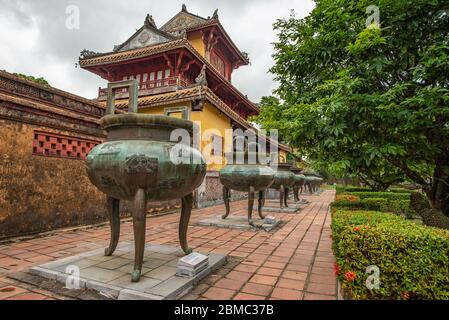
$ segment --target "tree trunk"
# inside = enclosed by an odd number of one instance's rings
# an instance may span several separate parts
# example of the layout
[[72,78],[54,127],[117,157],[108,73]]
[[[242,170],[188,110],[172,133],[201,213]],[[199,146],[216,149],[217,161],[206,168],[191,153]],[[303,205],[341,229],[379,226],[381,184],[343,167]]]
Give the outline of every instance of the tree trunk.
[[424,188],[424,190],[433,208],[440,211],[445,215],[449,217],[449,154],[443,154],[437,159],[431,186]]

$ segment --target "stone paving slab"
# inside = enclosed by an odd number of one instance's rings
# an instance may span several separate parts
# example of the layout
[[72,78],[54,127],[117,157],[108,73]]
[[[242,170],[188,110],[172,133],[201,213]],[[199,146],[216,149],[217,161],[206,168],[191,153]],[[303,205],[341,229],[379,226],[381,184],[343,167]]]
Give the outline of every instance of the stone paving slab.
[[214,227],[235,229],[248,230],[259,230],[270,231],[274,229],[280,225],[281,220],[277,219],[272,223],[266,223],[265,219],[261,219],[258,217],[253,217],[253,225],[249,225],[247,216],[235,215],[230,214],[226,219],[222,219],[222,215],[215,216],[205,219],[197,221],[197,225],[202,226],[209,226]]
[[132,242],[128,241],[120,244],[114,254],[109,257],[104,256],[104,249],[99,249],[35,266],[30,269],[31,274],[54,280],[65,284],[67,279],[72,274],[74,266],[79,269],[80,283],[81,288],[91,289],[114,299],[124,300],[131,299],[153,300],[178,299],[189,292],[202,279],[226,263],[226,255],[211,253],[203,253],[209,256],[209,267],[194,277],[191,278],[176,276],[176,267],[178,259],[184,255],[181,249],[170,246],[154,244],[146,244],[141,280],[136,283],[131,282],[131,274],[134,263],[134,248]]
[[299,206],[290,204],[289,207],[279,208],[280,207],[270,206],[264,206],[262,210],[266,212],[270,212],[287,213],[296,214],[300,212],[301,210],[301,208]]

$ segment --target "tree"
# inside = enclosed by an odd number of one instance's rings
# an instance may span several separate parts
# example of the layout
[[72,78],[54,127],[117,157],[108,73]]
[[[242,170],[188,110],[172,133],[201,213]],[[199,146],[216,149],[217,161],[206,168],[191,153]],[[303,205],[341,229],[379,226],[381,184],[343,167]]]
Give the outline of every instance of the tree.
[[36,78],[36,77],[23,74],[19,73],[15,73],[13,74],[23,79],[27,80],[40,84],[45,85],[49,85],[48,81],[42,77]]
[[[316,0],[316,7],[307,18],[297,19],[293,14],[289,19],[277,21],[274,26],[278,33],[278,40],[275,44],[275,64],[271,69],[280,85],[273,96],[262,99],[260,116],[256,119],[264,129],[277,128],[280,135],[294,147],[302,149],[310,159],[326,162],[335,169],[345,170],[381,184],[387,184],[405,178],[422,186],[433,207],[449,216],[449,16],[446,1],[435,0]],[[380,11],[380,24],[367,25],[373,9],[373,3]]]

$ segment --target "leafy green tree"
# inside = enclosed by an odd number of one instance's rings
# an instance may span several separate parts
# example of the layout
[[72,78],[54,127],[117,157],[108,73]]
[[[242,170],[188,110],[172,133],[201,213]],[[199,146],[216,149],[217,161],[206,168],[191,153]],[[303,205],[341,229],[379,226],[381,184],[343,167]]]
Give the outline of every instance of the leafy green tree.
[[[280,85],[272,97],[264,97],[261,102],[261,113],[257,120],[265,129],[278,128],[281,136],[294,147],[300,149],[311,159],[327,163],[335,170],[344,170],[378,183],[379,187],[405,178],[422,186],[433,207],[449,216],[449,15],[447,1],[430,0],[316,0],[316,7],[307,18],[297,19],[293,14],[289,19],[277,21],[274,26],[278,33],[279,40],[275,44],[275,64],[271,71]],[[367,24],[372,13],[370,5],[378,6],[380,24]]]

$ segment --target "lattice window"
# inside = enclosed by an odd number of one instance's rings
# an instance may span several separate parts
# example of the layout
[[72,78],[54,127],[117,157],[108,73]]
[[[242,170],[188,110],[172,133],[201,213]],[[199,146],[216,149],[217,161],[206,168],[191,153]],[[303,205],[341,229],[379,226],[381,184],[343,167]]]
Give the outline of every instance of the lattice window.
[[33,155],[76,159],[85,160],[91,149],[101,142],[98,141],[90,140],[74,137],[45,132],[36,131],[34,132],[33,147]]

